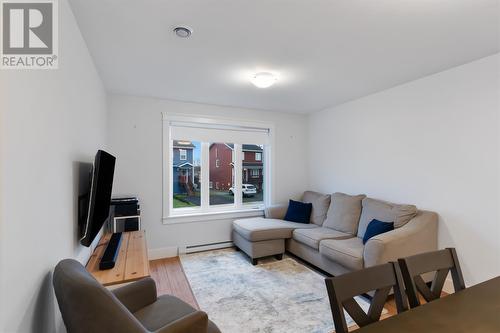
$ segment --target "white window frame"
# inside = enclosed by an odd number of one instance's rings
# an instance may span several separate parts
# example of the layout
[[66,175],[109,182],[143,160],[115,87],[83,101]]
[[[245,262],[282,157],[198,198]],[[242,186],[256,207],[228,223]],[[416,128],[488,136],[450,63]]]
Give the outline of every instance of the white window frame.
[[[163,194],[163,224],[202,221],[209,221],[223,214],[223,218],[253,216],[258,211],[262,214],[264,208],[274,202],[274,156],[275,128],[273,123],[231,119],[220,117],[209,117],[197,115],[184,115],[163,112],[163,145],[162,149],[163,163],[163,178],[162,182]],[[173,187],[172,171],[173,163],[173,143],[170,126],[171,122],[192,122],[198,124],[216,125],[263,129],[269,130],[268,144],[264,147],[263,156],[265,162],[263,166],[264,185],[263,201],[254,203],[243,203],[242,195],[235,195],[234,204],[209,206],[209,191],[210,187],[209,176],[209,142],[201,142],[201,185],[202,197],[200,206],[174,209],[172,197]],[[243,153],[241,144],[234,144],[235,178],[234,184],[236,193],[242,193],[242,167]],[[252,142],[245,142],[245,144],[252,144]],[[183,138],[187,141],[191,138]]]
[[185,149],[179,149],[179,158],[182,162],[183,161],[187,160],[187,150]]
[[[262,161],[262,153],[260,152],[256,152],[255,155],[255,160],[258,161]],[[256,157],[258,156],[259,158]]]

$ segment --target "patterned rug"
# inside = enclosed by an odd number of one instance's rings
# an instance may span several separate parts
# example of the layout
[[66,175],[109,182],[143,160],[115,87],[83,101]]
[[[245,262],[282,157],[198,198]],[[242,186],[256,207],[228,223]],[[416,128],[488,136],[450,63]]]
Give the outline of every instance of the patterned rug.
[[[258,265],[253,266],[242,252],[231,249],[215,250],[181,256],[182,265],[201,309],[207,312],[210,319],[216,323],[223,333],[252,333],[256,332],[277,333],[281,332],[325,333],[334,331],[333,321],[323,276],[312,270],[290,257],[286,257],[282,260],[270,259],[260,260]],[[359,296],[356,300],[366,312],[370,304]],[[351,318],[346,313],[346,319],[349,326],[354,324]]]

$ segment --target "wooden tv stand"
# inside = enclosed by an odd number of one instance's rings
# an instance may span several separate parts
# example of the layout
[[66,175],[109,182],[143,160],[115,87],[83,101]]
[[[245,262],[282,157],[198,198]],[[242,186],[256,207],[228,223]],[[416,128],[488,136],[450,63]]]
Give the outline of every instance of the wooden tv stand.
[[123,232],[117,260],[114,268],[107,270],[99,270],[99,263],[108,242],[112,234],[108,233],[103,236],[89,260],[86,266],[87,270],[102,284],[106,286],[125,283],[137,280],[150,276],[149,260],[148,259],[145,232],[142,229],[141,231]]

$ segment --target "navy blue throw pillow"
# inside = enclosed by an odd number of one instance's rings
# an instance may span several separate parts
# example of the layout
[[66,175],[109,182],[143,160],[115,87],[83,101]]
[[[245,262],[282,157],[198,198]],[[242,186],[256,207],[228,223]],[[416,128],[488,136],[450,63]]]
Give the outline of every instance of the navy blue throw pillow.
[[312,204],[308,203],[298,202],[300,201],[289,200],[289,204],[284,220],[301,223],[310,223],[310,217],[312,209]]
[[368,224],[368,225],[365,233],[363,237],[363,244],[364,244],[371,238],[375,236],[389,231],[394,230],[394,223],[392,222],[384,222],[374,219]]

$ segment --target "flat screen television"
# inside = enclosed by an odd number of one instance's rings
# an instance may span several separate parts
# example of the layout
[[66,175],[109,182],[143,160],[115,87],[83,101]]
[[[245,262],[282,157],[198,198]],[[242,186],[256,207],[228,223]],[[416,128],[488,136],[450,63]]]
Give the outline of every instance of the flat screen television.
[[85,197],[86,204],[83,206],[87,208],[82,215],[82,219],[80,229],[81,237],[80,241],[82,245],[89,247],[96,236],[98,234],[109,215],[110,202],[111,198],[114,170],[116,158],[110,154],[102,150],[97,151],[91,173],[90,182],[90,188],[88,193]]

